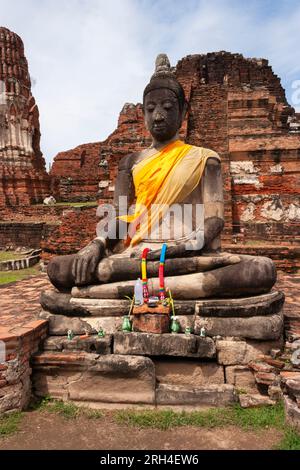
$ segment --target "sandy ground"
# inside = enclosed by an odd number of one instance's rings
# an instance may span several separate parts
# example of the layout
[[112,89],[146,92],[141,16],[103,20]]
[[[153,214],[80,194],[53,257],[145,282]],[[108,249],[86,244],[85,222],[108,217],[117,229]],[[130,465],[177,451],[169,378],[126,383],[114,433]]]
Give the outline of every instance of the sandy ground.
[[67,419],[59,415],[40,411],[25,412],[20,425],[19,431],[9,437],[0,437],[0,450],[44,450],[48,449],[97,450],[212,450],[263,450],[272,449],[281,439],[282,433],[273,429],[255,431],[246,431],[234,426],[212,429],[192,427],[179,427],[163,431],[156,429],[141,429],[124,425],[116,424],[110,415],[97,419],[91,419],[84,417],[73,419]]

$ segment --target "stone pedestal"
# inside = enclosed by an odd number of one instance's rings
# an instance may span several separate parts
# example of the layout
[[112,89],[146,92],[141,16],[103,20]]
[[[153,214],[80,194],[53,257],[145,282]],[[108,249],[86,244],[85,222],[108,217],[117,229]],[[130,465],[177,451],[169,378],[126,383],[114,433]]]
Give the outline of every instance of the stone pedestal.
[[[215,299],[191,301],[175,301],[176,314],[181,329],[179,334],[169,332],[158,334],[157,326],[150,332],[122,332],[123,316],[128,314],[129,301],[79,298],[52,290],[42,293],[41,300],[43,308],[40,317],[49,321],[49,337],[44,344],[44,351],[32,359],[35,393],[81,402],[97,407],[125,406],[143,404],[156,407],[182,407],[221,406],[235,402],[241,397],[244,407],[263,403],[274,403],[274,398],[261,396],[252,363],[274,350],[280,350],[283,345],[283,326],[282,309],[284,298],[282,293],[275,291],[260,296],[238,299]],[[101,326],[107,336],[99,339],[97,332]],[[72,340],[67,340],[67,332],[71,329],[75,336]],[[143,317],[150,315],[154,326],[157,319],[155,313],[147,314]],[[185,327],[190,327],[193,334],[184,334]],[[199,335],[201,328],[206,332],[205,338]],[[88,337],[79,338],[88,332]],[[163,319],[169,315],[158,315]]]

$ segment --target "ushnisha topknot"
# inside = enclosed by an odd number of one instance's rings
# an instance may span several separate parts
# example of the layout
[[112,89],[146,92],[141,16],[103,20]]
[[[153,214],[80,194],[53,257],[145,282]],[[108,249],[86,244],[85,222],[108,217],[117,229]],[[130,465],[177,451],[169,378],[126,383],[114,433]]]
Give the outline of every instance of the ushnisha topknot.
[[170,62],[166,54],[159,54],[156,59],[155,64],[155,71],[151,78],[149,83],[146,87],[143,94],[143,103],[145,100],[145,96],[151,91],[158,89],[165,88],[169,89],[174,92],[178,99],[179,105],[181,110],[182,110],[186,102],[184,91],[181,85],[176,78],[174,73],[171,68]]

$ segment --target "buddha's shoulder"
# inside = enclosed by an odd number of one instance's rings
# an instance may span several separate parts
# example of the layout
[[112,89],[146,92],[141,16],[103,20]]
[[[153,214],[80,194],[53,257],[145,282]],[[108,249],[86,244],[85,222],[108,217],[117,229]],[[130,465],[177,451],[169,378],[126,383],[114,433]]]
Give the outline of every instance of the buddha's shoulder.
[[211,149],[192,145],[190,152],[189,151],[190,154],[200,158],[207,158],[207,164],[217,164],[222,160],[217,152]]
[[134,152],[127,155],[121,158],[119,162],[119,170],[125,170],[130,171],[132,167],[140,157],[142,153],[141,151],[139,152]]

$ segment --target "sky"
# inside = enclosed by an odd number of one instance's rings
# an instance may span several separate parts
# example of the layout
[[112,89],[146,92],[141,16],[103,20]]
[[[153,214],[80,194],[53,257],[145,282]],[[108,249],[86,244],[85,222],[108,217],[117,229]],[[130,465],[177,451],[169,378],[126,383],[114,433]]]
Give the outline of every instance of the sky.
[[32,92],[40,109],[41,148],[48,165],[59,151],[67,150],[83,143],[105,140],[116,127],[119,114],[125,102],[141,102],[143,90],[153,72],[156,55],[162,52],[167,53],[173,66],[187,54],[197,54],[223,50],[235,53],[241,53],[246,57],[266,57],[275,72],[281,79],[289,102],[300,112],[300,0],[173,0],[0,0],[0,24],[17,33],[23,40],[32,82]]

